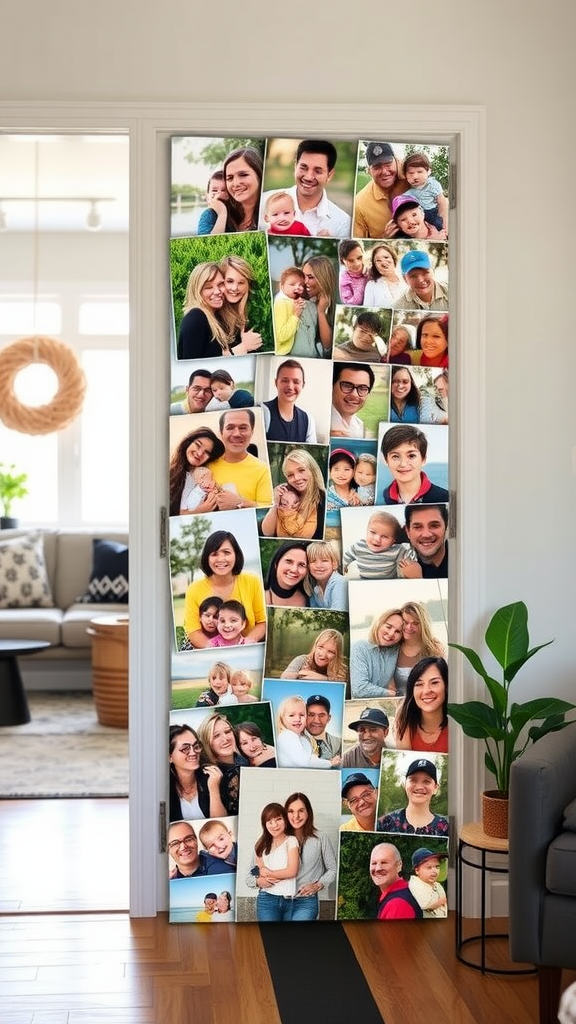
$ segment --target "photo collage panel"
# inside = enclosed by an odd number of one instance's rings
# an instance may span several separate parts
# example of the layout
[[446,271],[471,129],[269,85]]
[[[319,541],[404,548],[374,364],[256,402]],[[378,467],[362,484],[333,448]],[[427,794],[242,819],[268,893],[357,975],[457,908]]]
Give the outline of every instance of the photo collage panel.
[[169,431],[169,582],[173,621],[170,686],[168,872],[170,921],[180,923],[447,918],[448,824],[448,542],[449,502],[449,147],[392,141],[189,136],[172,137],[169,267],[171,293]]

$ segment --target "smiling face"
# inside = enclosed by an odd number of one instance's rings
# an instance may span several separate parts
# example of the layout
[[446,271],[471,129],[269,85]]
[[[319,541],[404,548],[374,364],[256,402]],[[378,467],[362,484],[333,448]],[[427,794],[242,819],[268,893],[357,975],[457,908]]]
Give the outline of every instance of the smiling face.
[[267,820],[265,825],[266,829],[272,837],[274,839],[278,839],[284,835],[286,830],[285,822],[283,817],[278,815],[272,817]]
[[232,410],[226,413],[221,432],[223,442],[227,453],[234,455],[241,455],[246,449],[251,440],[253,429],[250,419],[245,410]]
[[217,897],[216,906],[218,913],[227,913],[230,909],[230,902],[227,895],[222,893]]
[[304,579],[307,571],[307,562],[305,550],[294,548],[282,555],[277,564],[276,571],[276,576],[278,584],[283,588],[288,589],[294,587]]
[[395,159],[390,162],[381,162],[371,165],[368,170],[374,182],[382,189],[386,191],[392,188],[397,179],[398,173],[397,163]]
[[370,861],[370,876],[375,885],[383,891],[391,886],[394,882],[398,880],[402,865],[402,863],[397,850],[387,844],[380,844],[372,850]]
[[371,763],[376,764],[380,762],[381,754],[388,731],[389,730],[384,727],[369,723],[362,723],[357,727],[358,743],[361,751],[364,755]]
[[324,733],[331,718],[330,714],[323,704],[312,704],[307,706],[306,724],[307,731],[314,736],[322,736]]
[[282,717],[282,723],[287,730],[300,734],[304,731],[306,722],[306,710],[304,701],[293,701],[285,707]]
[[218,270],[204,285],[200,291],[201,298],[204,304],[212,310],[217,310],[222,307],[224,300],[224,279],[222,274]]
[[215,857],[226,859],[233,851],[234,838],[230,830],[219,826],[209,834],[204,844],[208,853]]
[[190,384],[186,386],[186,392],[188,404],[191,412],[199,412],[203,411],[210,400],[212,393],[209,377],[204,377],[200,375],[196,375]]
[[211,748],[216,759],[225,763],[233,763],[234,755],[237,751],[234,733],[231,725],[228,721],[218,720],[215,725],[212,733]]
[[229,541],[225,540],[216,551],[212,552],[208,557],[208,563],[213,575],[221,577],[233,573],[236,562],[236,555],[232,546]]
[[438,394],[442,399],[446,399],[448,396],[448,380],[443,374],[439,374],[434,380],[434,384]]
[[231,685],[232,691],[236,696],[241,697],[245,696],[251,690],[251,680],[244,673],[240,672],[233,675],[231,681]]
[[303,268],[304,280],[306,296],[310,299],[317,298],[320,294],[320,285],[310,264],[304,264]]
[[388,550],[396,541],[397,529],[392,525],[382,521],[380,519],[372,517],[368,522],[366,538],[366,542],[370,551],[376,553]]
[[363,459],[359,459],[354,472],[354,478],[357,485],[365,487],[374,484],[376,476],[376,469],[374,464]]
[[239,743],[241,752],[250,760],[255,758],[264,752],[264,746],[261,738],[243,730],[240,725],[238,732],[239,734]]
[[294,403],[299,396],[304,386],[302,369],[290,367],[285,367],[280,370],[275,379],[275,384],[279,399],[285,402]]
[[305,466],[294,461],[288,460],[285,467],[284,473],[287,483],[291,485],[300,495],[304,494],[312,481],[312,475],[310,470]]
[[248,294],[250,285],[246,277],[235,268],[229,265],[226,269],[223,281],[224,296],[229,303],[236,304]]
[[220,668],[212,668],[208,677],[208,681],[211,688],[215,693],[221,696],[227,693],[229,682],[227,674]]
[[302,297],[305,291],[303,275],[301,273],[297,274],[293,273],[286,276],[282,285],[282,291],[287,297],[293,300]]
[[348,459],[342,458],[334,461],[330,468],[330,478],[333,484],[337,487],[345,487],[349,485],[353,478],[354,474],[354,468]]
[[218,632],[225,640],[230,641],[239,637],[246,625],[246,619],[236,612],[231,609],[221,609],[218,614]]
[[446,697],[446,688],[444,680],[437,666],[435,665],[429,665],[422,673],[418,680],[414,683],[414,700],[419,709],[423,711],[430,712],[435,711],[443,707]]
[[309,569],[310,573],[318,583],[323,583],[328,580],[336,568],[335,560],[330,557],[328,553],[317,556],[309,561]]
[[295,178],[297,189],[297,195],[306,199],[308,203],[312,200],[320,201],[324,189],[333,177],[334,170],[329,171],[327,158],[325,154],[311,153],[304,152],[295,164]]
[[439,786],[426,772],[420,771],[412,774],[405,779],[405,789],[409,802],[414,805],[428,807],[431,799],[438,791]]
[[383,621],[377,628],[376,637],[378,645],[385,647],[393,646],[399,643],[402,638],[402,629],[403,625],[402,618],[399,614],[393,614]]
[[446,526],[438,509],[421,506],[412,516],[409,523],[406,527],[406,533],[409,541],[419,558],[425,563],[429,563],[438,558],[442,558],[445,550]]
[[[339,377],[332,389],[332,403],[337,412],[346,419],[349,419],[363,408],[369,393],[359,394],[355,388],[359,386],[363,388],[370,387],[370,376],[365,370],[345,368],[340,372]],[[356,387],[351,391],[347,389],[346,385],[353,385]]]
[[293,223],[295,219],[295,212],[294,203],[288,195],[270,201],[264,219],[274,229],[281,232],[286,231]]
[[186,459],[192,470],[206,463],[213,451],[214,446],[212,441],[207,437],[193,439],[186,450]]
[[372,786],[366,786],[366,784],[360,784],[349,788],[346,798],[346,802],[350,810],[359,822],[364,823],[364,827],[370,830],[374,828],[375,815],[377,799],[377,790]]
[[185,822],[178,822],[170,826],[168,840],[168,850],[171,857],[183,875],[191,875],[197,870],[199,863],[198,840],[191,826]]
[[445,354],[448,348],[448,341],[439,323],[435,321],[428,321],[423,324],[420,339],[422,351],[428,360],[432,360],[439,361]]
[[355,324],[352,335],[352,344],[357,348],[363,351],[369,351],[374,345],[375,333],[364,325],[360,324]]
[[398,355],[404,352],[409,344],[410,338],[408,331],[404,328],[398,326],[392,333],[389,344],[390,358],[393,362],[393,357]]
[[347,254],[342,260],[343,264],[350,273],[355,274],[359,274],[363,271],[364,265],[364,250],[358,245]]
[[432,271],[426,268],[418,267],[409,271],[404,276],[405,280],[409,287],[423,302],[430,302],[433,296],[434,290],[434,277]]
[[337,656],[338,652],[338,648],[335,640],[328,638],[321,638],[315,643],[312,657],[316,667],[324,672],[328,666]]
[[410,237],[418,237],[425,223],[423,207],[418,206],[403,206],[398,212],[396,216],[396,221],[401,232]]
[[304,826],[308,820],[309,815],[306,807],[302,800],[298,798],[292,801],[287,809],[287,814],[289,822],[293,829],[296,831],[304,827]]
[[402,636],[405,641],[416,641],[421,639],[421,629],[419,619],[409,612],[406,611],[402,613]]
[[201,745],[195,735],[190,731],[185,731],[176,738],[175,744],[169,758],[177,773],[194,771],[199,767],[200,763]]
[[226,168],[226,188],[234,200],[240,204],[256,202],[260,188],[260,181],[257,174],[244,157],[241,156],[229,162]]
[[391,393],[393,398],[399,402],[403,402],[407,397],[412,386],[412,378],[407,370],[401,369],[393,374],[391,382]]
[[389,452],[386,458],[386,462],[392,474],[399,485],[414,489],[415,494],[420,486],[420,475],[425,461],[418,447],[411,442],[403,442]]

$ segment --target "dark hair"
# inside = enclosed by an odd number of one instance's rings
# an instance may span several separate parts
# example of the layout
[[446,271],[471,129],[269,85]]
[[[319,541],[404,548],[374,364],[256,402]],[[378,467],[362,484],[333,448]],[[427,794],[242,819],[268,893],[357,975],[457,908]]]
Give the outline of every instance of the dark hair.
[[439,512],[443,520],[446,527],[448,526],[448,510],[446,505],[442,504],[428,504],[424,505],[420,504],[414,505],[407,505],[404,510],[405,520],[405,526],[407,529],[410,525],[413,515],[419,512],[423,509],[437,509]]
[[213,575],[213,571],[210,567],[208,559],[213,554],[221,547],[224,542],[228,541],[232,547],[235,554],[235,562],[232,571],[233,575],[238,575],[242,572],[244,565],[244,556],[240,547],[234,535],[228,531],[220,530],[209,535],[204,544],[201,556],[200,565],[205,576],[209,577]]
[[382,330],[382,323],[378,314],[369,311],[365,311],[358,314],[354,326],[365,327],[379,335]]
[[[264,586],[266,590],[273,588],[274,584],[277,584],[277,567],[280,560],[288,551],[297,549],[304,552],[306,557],[306,552],[307,546],[305,542],[297,540],[284,542],[276,551],[272,557],[269,566]],[[304,579],[294,587],[294,592],[298,591],[307,596],[304,587]]]
[[195,378],[201,376],[207,378],[211,378],[211,371],[206,369],[195,369],[190,375],[188,382],[188,386],[190,386]]
[[341,362],[335,362],[333,366],[333,384],[337,383],[343,371],[347,369],[355,371],[364,371],[368,376],[371,390],[373,388],[375,381],[374,373],[372,367],[367,363],[360,363],[345,361]]
[[362,242],[354,239],[343,239],[339,242],[338,249],[338,258],[341,263],[354,249],[359,248],[364,252]]
[[410,735],[421,725],[421,712],[414,700],[414,686],[427,668],[433,665],[437,666],[445,685],[445,695],[442,710],[443,715],[441,725],[442,729],[448,725],[447,711],[448,699],[448,668],[446,660],[442,657],[424,657],[412,669],[409,674],[406,685],[406,695],[395,717],[395,731],[398,739],[402,739],[407,729]]
[[421,336],[424,324],[431,322],[435,322],[438,323],[446,339],[448,345],[449,317],[448,313],[439,316],[435,315],[428,315],[421,319],[417,326],[416,333],[416,346],[419,350],[421,347]]
[[199,605],[198,610],[199,615],[203,614],[211,607],[216,607],[218,610],[223,602],[223,599],[217,596],[209,596],[202,601]]
[[227,370],[219,369],[210,374],[210,379],[211,383],[217,381],[227,384],[235,385],[235,381]]
[[423,458],[427,455],[428,441],[426,435],[416,427],[408,424],[401,424],[392,427],[385,432],[382,438],[381,445],[381,452],[385,460],[390,452],[401,444],[406,443],[412,443],[418,448]]
[[[305,806],[308,816],[306,821],[302,828],[304,842],[309,838],[317,835],[317,830],[314,824],[314,814],[312,806],[307,795],[300,792],[294,792],[285,800],[284,807],[287,814],[291,804],[299,799]],[[288,832],[293,835],[296,833],[288,820]]]
[[[181,725],[171,725],[169,731],[169,756],[173,753],[179,737],[186,733],[191,733],[195,739],[196,742],[200,742],[198,735],[195,729],[185,723]],[[181,795],[181,786],[177,772],[172,762],[170,762],[169,766],[171,785],[175,786],[176,792],[179,798]],[[208,763],[203,746],[199,758],[199,768]]]
[[297,369],[301,370],[303,383],[305,383],[305,378],[304,369],[301,363],[294,359],[286,359],[277,368],[275,376],[275,380],[277,380],[279,373],[285,368]]
[[216,180],[217,181],[224,181],[225,177],[223,169],[218,169],[211,174],[208,180],[207,190],[209,190],[211,182]]
[[392,367],[390,383],[390,405],[399,416],[401,415],[400,411],[396,405],[391,388],[393,380],[398,373],[403,371],[407,373],[410,379],[410,389],[406,397],[406,405],[411,406],[417,409],[420,414],[420,393],[412,375],[409,369],[405,366],[401,365],[397,365]]
[[[263,163],[261,154],[254,147],[243,147],[232,151],[225,157],[223,168],[225,181],[228,164],[237,159],[243,158],[256,174],[259,180],[261,186],[263,170]],[[244,218],[244,211],[240,203],[239,203],[230,196],[228,203],[228,214],[226,226],[226,231],[237,231]],[[256,218],[257,220],[258,201],[255,208],[255,217],[253,221],[253,228],[257,227]]]
[[422,152],[415,152],[405,158],[403,170],[405,175],[407,169],[412,166],[415,167],[422,167],[427,170],[431,170],[431,164],[427,155]]
[[207,465],[224,454],[225,448],[223,443],[212,430],[206,427],[200,427],[185,436],[173,453],[170,463],[169,487],[170,497],[170,516],[177,516],[180,512],[180,505],[186,477],[190,467],[186,455],[187,449],[194,440],[202,438],[209,440],[213,443],[213,450],[203,465]]
[[298,145],[294,162],[298,163],[303,153],[318,153],[326,156],[328,169],[329,172],[334,169],[337,159],[337,152],[336,148],[331,142],[324,140],[302,140]]
[[242,603],[234,599],[230,599],[222,602],[218,610],[219,613],[226,610],[230,611],[242,618],[246,621],[247,617],[246,610]]
[[375,265],[375,256],[379,250],[384,249],[393,258],[394,264],[396,267],[398,258],[397,254],[391,246],[385,243],[378,243],[371,251],[370,257],[371,261],[369,271],[369,277],[376,282],[381,276]]
[[219,419],[219,428],[222,433],[224,427],[226,415],[230,412],[235,412],[239,411],[244,412],[248,415],[249,422],[253,431],[255,424],[255,415],[253,409],[249,408],[243,408],[239,410],[233,409],[228,409],[224,411],[221,415]]
[[261,823],[263,831],[255,845],[255,852],[257,856],[262,856],[262,854],[270,852],[272,845],[273,838],[266,828],[267,821],[274,817],[282,817],[285,823],[286,833],[288,834],[289,823],[286,811],[283,805],[277,802],[273,802],[266,805],[261,812]]
[[355,455],[347,450],[341,448],[337,448],[329,455],[329,469],[331,469],[334,463],[340,461],[348,461],[352,468],[355,468],[357,460]]

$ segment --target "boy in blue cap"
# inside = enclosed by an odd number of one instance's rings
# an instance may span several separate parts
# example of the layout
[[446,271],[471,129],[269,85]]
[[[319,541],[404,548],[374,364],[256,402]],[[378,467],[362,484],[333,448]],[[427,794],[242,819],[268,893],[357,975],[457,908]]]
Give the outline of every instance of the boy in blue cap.
[[393,308],[407,310],[448,310],[448,289],[446,285],[436,281],[428,253],[419,249],[412,249],[403,255],[400,266],[405,281],[408,287],[406,293],[397,300]]

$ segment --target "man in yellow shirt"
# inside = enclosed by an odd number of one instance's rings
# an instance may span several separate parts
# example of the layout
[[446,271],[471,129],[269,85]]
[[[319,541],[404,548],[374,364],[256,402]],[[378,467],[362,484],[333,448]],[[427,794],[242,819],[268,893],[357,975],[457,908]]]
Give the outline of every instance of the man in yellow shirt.
[[[218,510],[253,507],[268,507],[272,505],[272,484],[269,466],[266,462],[249,453],[247,449],[251,442],[255,425],[255,411],[250,408],[225,410],[219,420],[220,433],[225,449],[224,454],[209,465],[215,481],[219,485],[234,485],[234,489],[227,489],[219,492],[217,498]],[[259,417],[262,411],[258,410]]]
[[375,830],[375,822],[377,798],[377,790],[365,773],[350,773],[342,787],[341,794],[353,816],[348,822],[341,826],[341,830],[348,831],[370,832]]
[[380,239],[394,237],[398,232],[398,227],[392,218],[391,203],[393,198],[405,192],[408,186],[402,174],[400,164],[390,144],[386,142],[370,141],[366,147],[366,166],[372,180],[355,196],[353,234],[353,238],[375,238]]

